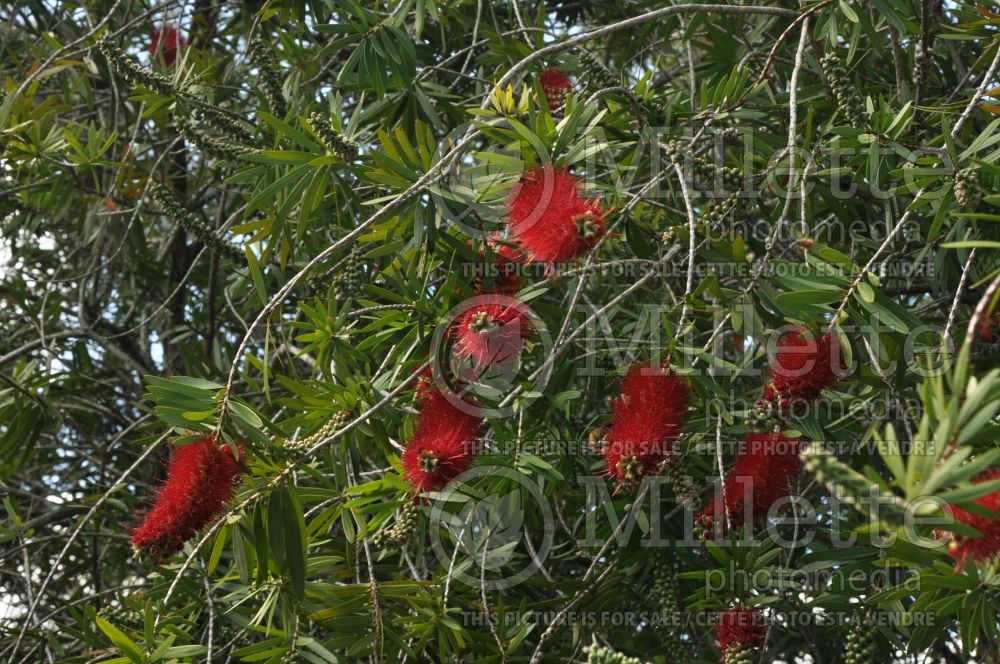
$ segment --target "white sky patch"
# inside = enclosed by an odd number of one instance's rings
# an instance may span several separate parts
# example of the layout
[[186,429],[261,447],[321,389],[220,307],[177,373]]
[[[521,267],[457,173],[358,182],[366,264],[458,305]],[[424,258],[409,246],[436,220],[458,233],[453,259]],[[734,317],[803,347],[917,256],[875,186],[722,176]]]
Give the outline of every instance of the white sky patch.
[[12,258],[12,252],[10,240],[7,238],[0,236],[0,281],[6,280],[10,275],[13,267],[10,263]]

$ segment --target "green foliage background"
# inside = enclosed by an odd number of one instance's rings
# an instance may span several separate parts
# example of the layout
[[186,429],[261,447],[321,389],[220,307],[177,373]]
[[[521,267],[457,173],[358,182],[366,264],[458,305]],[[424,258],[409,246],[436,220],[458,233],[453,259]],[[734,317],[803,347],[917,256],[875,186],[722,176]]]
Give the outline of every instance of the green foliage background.
[[[847,635],[864,615],[896,619],[875,629],[876,661],[997,661],[1000,578],[995,562],[956,573],[946,552],[913,545],[834,547],[833,528],[896,532],[898,513],[869,524],[864,512],[827,510],[829,493],[863,494],[871,484],[893,505],[932,494],[966,506],[986,489],[969,487],[974,473],[996,465],[1000,398],[995,345],[966,333],[970,319],[987,320],[997,294],[997,129],[997,14],[973,4],[906,1],[693,5],[627,1],[456,0],[176,2],[19,0],[0,6],[0,256],[0,488],[6,510],[0,528],[0,660],[29,662],[292,661],[584,661],[593,640],[649,662],[716,661],[712,627],[540,623],[542,612],[720,611],[738,600],[777,612],[848,616],[847,624],[775,624],[756,661],[842,662]],[[490,462],[537,482],[558,516],[545,569],[514,588],[493,592],[447,580],[453,567],[475,563],[463,553],[443,561],[429,548],[426,515],[405,545],[380,549],[370,539],[408,499],[397,458],[413,423],[413,379],[446,312],[475,293],[460,264],[480,259],[450,218],[470,207],[493,222],[523,169],[550,160],[576,168],[600,194],[614,232],[576,270],[534,278],[522,293],[556,340],[549,356],[532,347],[527,366],[555,369],[541,394],[524,378],[511,402],[513,415],[489,421]],[[608,487],[613,514],[637,516],[632,534],[617,539],[615,521],[597,511],[597,547],[584,547],[586,495],[577,477],[602,473],[599,457],[522,449],[526,441],[580,441],[607,420],[616,378],[627,363],[612,342],[639,338],[635,360],[669,359],[689,376],[696,396],[679,463],[701,492],[732,455],[715,441],[743,438],[749,406],[759,394],[768,332],[787,322],[835,323],[857,370],[824,399],[829,408],[785,424],[813,440],[852,442],[851,452],[812,459],[799,491],[820,507],[810,547],[716,545],[662,550],[640,543],[651,527],[648,499]],[[128,541],[181,431],[216,431],[249,447],[248,472],[230,514],[166,565],[133,558]],[[733,580],[705,586],[725,571],[871,571],[902,567],[898,585],[857,589],[792,582],[764,590]],[[149,35],[166,21],[181,27],[190,42],[173,66],[149,62]],[[546,112],[535,78],[547,66],[576,79],[565,113]],[[521,618],[492,628],[462,618],[483,609]],[[751,195],[737,204],[711,195],[716,177]],[[476,483],[485,496],[518,491],[499,474]],[[681,534],[682,521],[674,513],[659,526],[670,536]],[[508,564],[517,570],[533,553],[520,544]],[[544,528],[539,511],[526,509],[525,530]],[[905,623],[923,612],[932,624]],[[783,195],[809,185],[804,199]]]

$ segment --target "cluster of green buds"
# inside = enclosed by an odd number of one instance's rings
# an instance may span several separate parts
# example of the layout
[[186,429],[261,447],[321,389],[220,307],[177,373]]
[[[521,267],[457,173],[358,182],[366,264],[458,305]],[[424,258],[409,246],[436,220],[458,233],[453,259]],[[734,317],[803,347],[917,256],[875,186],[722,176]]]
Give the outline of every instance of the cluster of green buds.
[[365,271],[360,249],[354,248],[344,260],[340,268],[334,273],[331,282],[335,299],[341,301],[356,297],[360,292],[365,280]]
[[105,35],[97,43],[97,47],[107,62],[110,68],[131,85],[141,85],[163,96],[175,96],[178,92],[172,81],[167,77],[141,65],[127,54],[119,47],[111,43]]
[[969,210],[973,210],[977,208],[981,199],[981,192],[977,172],[971,167],[967,167],[958,171],[955,176],[954,187],[955,199],[962,208]]
[[837,108],[854,128],[861,128],[865,123],[864,105],[855,85],[850,80],[838,56],[832,50],[822,58],[821,63],[827,83],[833,95]]
[[302,451],[308,450],[316,444],[330,437],[350,420],[350,411],[338,411],[319,429],[311,435],[301,438],[286,439],[283,446],[287,449]]
[[651,592],[651,597],[656,604],[659,611],[664,614],[672,615],[680,612],[682,608],[679,598],[679,589],[678,578],[679,568],[676,560],[668,560],[663,557],[658,557],[653,565],[653,582]]
[[740,192],[733,192],[725,198],[712,206],[702,214],[698,221],[700,227],[708,227],[719,223],[738,208],[741,202]]
[[666,657],[666,662],[688,662],[695,661],[692,644],[683,640],[677,635],[672,632],[664,639],[663,648],[663,652]]
[[373,546],[382,549],[393,549],[401,547],[407,541],[417,528],[419,516],[419,506],[415,500],[406,500],[400,508],[398,516],[392,526],[384,527],[371,536],[370,541]]
[[722,654],[720,664],[753,664],[754,660],[754,649],[751,645],[733,644],[726,649]]
[[612,649],[597,645],[596,638],[592,645],[588,646],[584,649],[587,655],[587,664],[642,664],[640,659],[622,654]]
[[330,122],[318,113],[312,112],[305,121],[307,127],[313,135],[329,153],[336,155],[346,162],[351,162],[357,157],[358,149],[357,144],[343,136],[333,128]]
[[748,429],[752,431],[762,431],[768,429],[777,424],[779,405],[773,401],[765,399],[757,399],[748,410],[745,423]]
[[743,184],[743,175],[741,170],[735,167],[717,165],[712,159],[707,156],[703,156],[695,162],[694,167],[695,171],[705,182],[714,186],[717,179],[721,179],[722,183],[727,190],[739,190]]
[[250,40],[247,51],[250,60],[258,70],[258,81],[269,108],[276,117],[284,117],[287,112],[287,104],[284,96],[280,70],[277,59],[269,46],[258,35]]
[[219,237],[209,225],[185,208],[165,186],[158,182],[151,182],[149,186],[151,196],[158,204],[166,215],[172,219],[186,231],[206,246],[215,249],[220,253],[233,260],[241,261],[245,258],[243,253],[239,248]]
[[845,664],[872,664],[875,652],[875,628],[866,621],[862,620],[853,625],[847,636],[845,650]]
[[685,473],[677,455],[672,455],[664,462],[663,473],[670,483],[673,492],[679,504],[689,511],[695,511],[700,507],[701,501],[700,493],[692,477]]
[[666,246],[670,246],[679,240],[679,235],[675,227],[671,226],[662,232],[660,238],[661,243]]
[[242,155],[256,150],[254,149],[222,139],[211,136],[203,132],[199,123],[181,118],[175,119],[175,125],[182,136],[201,151],[217,159],[224,160],[236,160]]

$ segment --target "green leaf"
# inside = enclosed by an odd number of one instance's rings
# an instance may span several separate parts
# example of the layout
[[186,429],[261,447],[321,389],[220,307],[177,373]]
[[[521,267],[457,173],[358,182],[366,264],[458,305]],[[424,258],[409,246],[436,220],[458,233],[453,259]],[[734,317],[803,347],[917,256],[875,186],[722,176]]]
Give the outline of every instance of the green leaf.
[[95,622],[98,627],[124,655],[137,664],[142,664],[144,658],[141,650],[128,636],[100,615],[95,617]]
[[264,282],[263,277],[257,257],[249,246],[245,246],[244,248],[247,259],[251,277],[261,305],[266,305],[268,300],[268,294]]
[[291,488],[279,487],[272,492],[268,502],[268,540],[272,558],[282,571],[287,572],[293,596],[300,601],[304,595],[306,560],[305,526],[301,508]]

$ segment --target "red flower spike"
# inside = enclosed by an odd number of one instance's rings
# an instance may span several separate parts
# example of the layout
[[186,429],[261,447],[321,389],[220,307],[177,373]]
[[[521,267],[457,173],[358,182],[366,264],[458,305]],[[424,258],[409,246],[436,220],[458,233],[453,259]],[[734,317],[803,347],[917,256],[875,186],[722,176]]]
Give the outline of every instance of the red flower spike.
[[140,526],[133,531],[131,541],[135,550],[147,549],[155,559],[160,560],[179,551],[185,542],[222,514],[240,482],[241,472],[239,459],[235,458],[228,446],[219,444],[214,438],[206,437],[196,442],[174,448],[167,469],[167,476],[150,511]]
[[[958,507],[949,507],[949,511],[954,515],[956,521],[972,527],[980,532],[982,536],[974,538],[955,535],[949,549],[950,554],[957,562],[958,569],[964,569],[970,559],[980,563],[987,563],[1000,555],[1000,491],[994,491],[974,500],[976,504],[996,514],[991,517],[973,513]],[[974,478],[973,485],[1000,479],[1000,468],[994,468]]]
[[810,333],[808,328],[800,326],[783,335],[779,340],[770,368],[770,377],[764,391],[764,399],[786,407],[790,404],[808,402],[817,398],[823,390],[835,384],[844,370],[838,335],[832,332],[824,334]]
[[738,605],[721,613],[719,623],[716,629],[716,635],[720,650],[724,653],[731,648],[754,647],[759,646],[764,640],[766,633],[766,624],[761,613],[743,606]]
[[153,59],[156,60],[162,57],[163,63],[169,67],[174,65],[178,54],[179,49],[186,45],[186,40],[179,30],[169,24],[165,24],[151,34],[151,38],[149,51]]
[[[790,494],[802,471],[802,465],[799,455],[802,439],[787,438],[780,434],[750,432],[740,447],[733,466],[726,475],[725,510],[734,526],[739,526],[748,519],[752,521],[764,517],[774,503]],[[709,503],[696,518],[696,522],[707,528],[712,528],[717,508],[723,505],[722,500]]]
[[556,169],[549,165],[543,168],[526,171],[512,193],[509,203],[509,225],[513,237],[529,259],[552,265],[573,260],[593,248],[605,233],[604,213],[595,201],[581,196],[581,183],[565,168]]
[[440,391],[433,389],[425,397],[421,407],[416,431],[403,452],[402,463],[406,479],[417,492],[440,489],[457,476],[469,468],[472,462],[472,447],[484,423],[482,419],[463,412],[450,403]]
[[549,68],[541,72],[538,78],[540,84],[542,88],[547,106],[551,111],[556,111],[562,108],[565,102],[566,97],[573,89],[572,80],[560,71],[556,69]]
[[620,395],[614,405],[612,423],[606,435],[607,444],[605,454],[608,472],[622,482],[636,482],[646,475],[655,473],[659,464],[667,457],[679,435],[687,409],[689,398],[688,387],[680,377],[671,374],[667,368],[636,365],[630,369],[622,382]]
[[519,301],[505,296],[487,295],[480,298],[481,302],[461,314],[453,324],[452,333],[457,339],[455,349],[460,357],[470,359],[479,367],[495,365],[514,360],[518,357],[532,328],[527,315],[527,308]]

